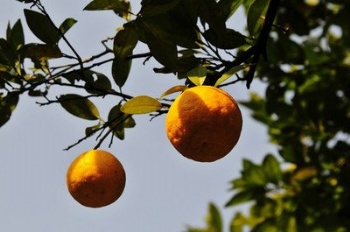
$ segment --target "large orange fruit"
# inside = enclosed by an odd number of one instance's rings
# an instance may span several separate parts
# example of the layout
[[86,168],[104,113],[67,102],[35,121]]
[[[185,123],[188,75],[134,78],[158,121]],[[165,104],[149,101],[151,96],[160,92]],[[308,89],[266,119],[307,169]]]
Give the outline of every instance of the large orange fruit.
[[68,189],[73,198],[81,204],[88,207],[101,207],[106,206],[116,201],[121,195],[125,187],[126,177],[124,169],[122,165],[117,158],[107,151],[101,150],[90,150],[78,156],[71,164],[68,169],[66,177],[66,181]]
[[225,91],[215,87],[209,86],[199,86],[187,89],[175,99],[170,108],[166,118],[166,132],[169,140],[179,153],[188,158],[201,162],[211,162],[219,159],[225,156],[231,151],[238,141],[241,133],[242,123],[242,116],[239,108],[235,100]]

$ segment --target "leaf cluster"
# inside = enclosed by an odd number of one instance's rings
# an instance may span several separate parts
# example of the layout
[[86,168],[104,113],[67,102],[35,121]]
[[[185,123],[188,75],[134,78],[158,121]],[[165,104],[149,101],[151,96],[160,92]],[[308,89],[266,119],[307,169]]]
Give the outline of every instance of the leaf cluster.
[[[288,26],[288,30],[282,30],[271,33],[267,41],[266,55],[268,62],[258,65],[256,75],[266,86],[265,95],[261,96],[252,92],[249,100],[240,103],[251,110],[253,118],[266,126],[271,143],[275,144],[278,150],[278,160],[269,153],[259,165],[247,160],[243,160],[241,176],[232,181],[233,196],[227,201],[226,208],[248,203],[249,209],[248,214],[236,213],[230,223],[230,231],[311,231],[347,231],[350,227],[348,219],[350,212],[349,204],[350,200],[349,190],[350,156],[350,97],[349,28],[347,22],[343,21],[350,7],[350,1],[317,1],[316,5],[302,1],[281,1],[279,6],[275,23],[284,28]],[[199,231],[212,231],[207,228]]]
[[[22,1],[29,8],[24,10],[25,20],[28,28],[40,42],[25,42],[23,24],[19,19],[13,26],[8,25],[6,38],[0,38],[0,94],[1,106],[0,127],[9,120],[21,94],[27,93],[31,96],[44,99],[39,105],[58,103],[71,114],[85,120],[96,121],[93,126],[86,128],[85,136],[74,145],[97,133],[99,140],[96,148],[110,135],[114,135],[120,139],[124,139],[124,128],[133,127],[135,123],[132,118],[133,114],[157,112],[156,116],[165,113],[168,106],[165,99],[158,99],[147,96],[135,96],[125,94],[122,89],[128,79],[133,60],[143,58],[146,62],[153,57],[162,67],[154,68],[155,73],[173,73],[187,85],[218,85],[235,75],[237,79],[226,84],[232,84],[246,79],[237,75],[247,68],[254,72],[256,64],[252,64],[251,57],[261,54],[264,43],[255,42],[254,37],[258,35],[263,26],[262,15],[266,13],[267,0],[260,1],[249,9],[248,23],[256,25],[250,32],[250,38],[225,25],[227,21],[243,3],[247,4],[250,1],[212,0],[169,0],[165,1],[149,0],[142,0],[139,13],[132,13],[131,2],[124,0],[94,0],[87,4],[84,11],[112,11],[123,20],[116,33],[102,42],[104,50],[88,58],[81,57],[67,35],[78,21],[70,17],[57,24],[39,0],[34,1]],[[92,99],[107,96],[119,98],[110,110],[108,118],[104,119]],[[106,75],[98,72],[94,68],[110,63],[111,73]],[[61,95],[53,97],[50,95],[52,87],[65,87]],[[135,49],[141,42],[148,48],[147,52],[135,54]],[[237,50],[246,46],[251,47],[238,58],[234,54]],[[71,92],[67,89],[80,89],[83,93]],[[264,31],[267,35],[271,28],[270,24]],[[28,67],[28,60],[31,60],[32,67]],[[171,88],[167,92],[171,93],[175,90]],[[265,37],[257,41],[266,41]],[[58,63],[63,65],[51,65]]]

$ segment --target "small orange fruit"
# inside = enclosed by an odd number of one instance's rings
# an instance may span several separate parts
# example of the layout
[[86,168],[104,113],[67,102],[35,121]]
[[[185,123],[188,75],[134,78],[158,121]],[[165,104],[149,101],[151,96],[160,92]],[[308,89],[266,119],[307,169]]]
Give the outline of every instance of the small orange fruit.
[[238,141],[240,136],[242,125],[242,116],[239,108],[235,100],[225,91],[215,87],[209,86],[198,86],[187,89],[175,99],[168,112],[166,119],[166,132],[169,140],[179,153],[186,157],[199,162],[211,162],[224,157],[231,151]]
[[106,206],[116,201],[121,195],[125,187],[126,177],[124,169],[122,165],[117,158],[107,151],[101,150],[90,150],[78,156],[71,164],[68,169],[66,177],[66,181],[68,189],[73,198],[81,204],[88,207],[101,207]]

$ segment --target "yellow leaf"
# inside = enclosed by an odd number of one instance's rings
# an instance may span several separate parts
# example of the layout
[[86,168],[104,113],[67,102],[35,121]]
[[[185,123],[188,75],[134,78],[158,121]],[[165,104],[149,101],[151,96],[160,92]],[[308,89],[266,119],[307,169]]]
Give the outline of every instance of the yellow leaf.
[[156,99],[149,96],[143,95],[139,96],[137,96],[131,99],[124,104],[122,105],[120,110],[124,113],[129,114],[145,114],[153,112],[158,110],[162,108],[162,104]]

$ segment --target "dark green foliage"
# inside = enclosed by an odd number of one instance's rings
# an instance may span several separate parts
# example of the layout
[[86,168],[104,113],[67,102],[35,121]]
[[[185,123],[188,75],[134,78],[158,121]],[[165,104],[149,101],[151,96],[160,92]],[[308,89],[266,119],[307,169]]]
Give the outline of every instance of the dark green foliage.
[[[280,162],[270,154],[265,157],[261,165],[244,160],[241,176],[232,181],[233,195],[226,206],[231,207],[243,203],[250,202],[250,210],[248,214],[237,213],[231,221],[230,231],[246,231],[242,228],[248,228],[253,231],[349,231],[350,204],[350,167],[349,163],[350,153],[349,129],[350,125],[350,82],[349,43],[350,39],[348,23],[337,19],[344,17],[344,10],[349,8],[350,1],[339,1],[333,4],[320,1],[316,6],[308,5],[302,1],[293,1],[281,1],[275,24],[282,26],[288,25],[288,34],[283,30],[278,30],[268,39],[267,54],[268,61],[258,64],[257,75],[266,85],[265,97],[252,94],[250,101],[240,103],[250,109],[254,118],[268,127],[270,141],[278,147]],[[316,35],[311,35],[311,30],[316,29],[320,32]],[[339,28],[338,33],[330,30],[333,26]],[[284,163],[285,168],[281,168],[280,163]],[[296,35],[307,35],[302,38]],[[201,231],[211,231],[206,228]]]

